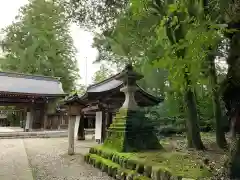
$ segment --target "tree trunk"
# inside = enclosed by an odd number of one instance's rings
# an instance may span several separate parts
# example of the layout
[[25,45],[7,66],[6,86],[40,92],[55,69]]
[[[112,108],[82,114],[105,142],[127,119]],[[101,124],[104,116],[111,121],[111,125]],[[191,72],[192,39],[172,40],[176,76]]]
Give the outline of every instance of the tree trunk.
[[223,115],[220,103],[220,99],[219,95],[217,79],[216,70],[214,60],[215,60],[215,56],[213,54],[209,54],[208,58],[209,66],[209,74],[212,91],[212,96],[214,112],[215,119],[216,125],[216,141],[217,145],[221,148],[225,148],[227,147],[227,143],[223,126]]
[[240,135],[236,133],[237,123],[238,125],[237,121],[239,121],[238,112],[237,112],[235,116],[231,118],[231,133],[232,133],[230,146],[230,150],[228,168],[229,175],[231,179],[239,179],[240,177]]
[[232,140],[231,145],[230,154],[231,152],[230,157],[230,161],[231,163],[229,165],[230,178],[235,180],[236,179],[240,179],[240,138],[238,134],[238,137],[236,139]]
[[229,106],[229,110],[227,110],[233,114],[235,115],[231,115],[231,136],[232,134],[230,145],[230,153],[228,161],[227,172],[229,172],[229,177],[232,179],[240,179],[240,136],[239,117],[240,99],[239,95],[240,83],[239,79],[240,79],[239,67],[240,61],[240,50],[239,52],[240,44],[240,35],[239,31],[240,23],[235,23],[234,21],[234,24],[229,24],[229,28],[231,28],[237,30],[237,31],[226,34],[230,40],[230,44],[229,53],[227,60],[228,65],[228,69],[226,81],[227,83],[226,87],[225,92],[228,91],[227,92],[224,98],[225,100],[225,104]]
[[[222,109],[221,108],[218,90],[217,83],[217,78],[215,65],[214,60],[215,60],[215,56],[210,52],[210,53],[207,58],[209,59],[207,59],[209,66],[209,70],[210,80],[212,88],[212,96],[214,112],[215,119],[216,125],[216,139],[217,145],[221,148],[226,148],[227,144],[225,136],[225,132],[224,132],[222,123],[223,119]],[[207,15],[209,14],[209,0],[203,0],[204,14]]]
[[[197,150],[201,150],[205,149],[205,148],[202,142],[200,134],[199,121],[196,102],[195,95],[192,89],[193,88],[191,80],[189,76],[190,72],[189,73],[189,68],[186,64],[183,69],[183,73],[185,82],[185,86],[184,97],[188,113],[187,123],[186,121],[187,130],[186,135],[187,133],[188,147],[191,148],[196,148]],[[169,21],[166,25],[166,33],[169,40],[173,45],[178,43],[182,40],[185,39],[186,33],[184,25],[184,23],[179,23],[177,28],[177,24],[174,28],[170,23],[172,21]],[[186,50],[185,48],[176,51],[176,54],[178,58],[184,59]],[[179,19],[181,21],[185,20],[185,16],[179,16],[179,14],[175,12],[174,15],[176,15]]]
[[188,148],[195,148],[198,150],[203,150],[204,148],[204,146],[201,139],[200,132],[199,123],[199,119],[197,111],[196,101],[195,99],[195,95],[190,87],[191,87],[191,80],[190,80],[187,72],[184,73],[184,74],[186,82],[186,87],[187,85],[185,92],[185,100],[187,108],[188,114],[187,123],[187,132]]
[[235,140],[236,138],[236,130],[235,126],[236,122],[236,117],[232,117],[234,118],[231,118],[230,127],[230,134],[231,140]]

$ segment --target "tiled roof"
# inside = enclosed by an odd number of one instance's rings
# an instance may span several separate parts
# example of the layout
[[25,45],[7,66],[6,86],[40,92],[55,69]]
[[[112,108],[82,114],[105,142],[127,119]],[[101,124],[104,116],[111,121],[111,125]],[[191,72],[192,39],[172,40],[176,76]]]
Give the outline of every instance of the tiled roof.
[[[88,96],[93,93],[96,93],[100,95],[100,97],[102,93],[107,92],[114,90],[115,91],[120,92],[120,88],[123,87],[123,82],[119,80],[115,79],[119,74],[119,73],[105,80],[95,84],[89,86],[87,89],[86,93],[82,96],[79,98],[84,101],[84,100],[88,99]],[[144,90],[138,85],[137,86],[138,88],[137,93],[139,96],[137,97],[140,97],[145,96],[148,100],[148,102],[153,102],[150,104],[155,104],[155,105],[163,101],[165,99],[157,97],[156,97],[150,94]]]
[[64,102],[66,105],[69,104],[74,103],[78,103],[80,105],[85,106],[85,104],[80,98],[77,93],[74,94],[68,97],[64,100]]
[[102,83],[97,84],[99,85],[89,87],[87,90],[87,92],[101,92],[108,91],[114,89],[123,85],[123,82],[115,79],[110,78],[112,79],[109,79],[109,81],[105,81]]
[[63,95],[65,94],[62,88],[62,84],[61,83],[57,78],[49,77],[34,75],[29,75],[16,73],[4,72],[0,72],[0,92],[13,93],[35,94],[48,95]]

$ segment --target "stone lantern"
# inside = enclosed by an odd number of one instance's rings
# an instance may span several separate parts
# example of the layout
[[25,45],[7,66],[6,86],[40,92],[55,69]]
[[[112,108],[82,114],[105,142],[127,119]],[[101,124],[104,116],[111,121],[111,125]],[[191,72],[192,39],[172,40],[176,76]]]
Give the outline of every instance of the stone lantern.
[[162,148],[154,131],[154,127],[150,121],[145,117],[145,113],[137,104],[135,100],[135,93],[138,88],[136,81],[142,79],[144,76],[134,71],[131,64],[126,66],[126,67],[115,79],[123,81],[124,86],[120,90],[125,93],[125,100],[122,106],[116,114],[116,116],[113,121],[108,130],[106,139],[104,142],[104,146],[115,150],[121,152],[130,152],[137,151],[158,149]]

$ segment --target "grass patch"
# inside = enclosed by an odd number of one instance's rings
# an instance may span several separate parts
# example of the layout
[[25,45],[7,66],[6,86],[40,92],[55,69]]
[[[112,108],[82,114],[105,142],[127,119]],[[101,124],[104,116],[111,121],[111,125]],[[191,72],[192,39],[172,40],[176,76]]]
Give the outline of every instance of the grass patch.
[[196,178],[211,177],[212,173],[197,160],[189,154],[181,152],[166,152],[163,151],[159,152],[152,152],[140,153],[136,154],[134,158],[136,158],[143,163],[152,165],[155,168],[160,168],[160,169],[168,171],[175,176],[181,176],[187,178]]
[[201,133],[201,138],[204,139],[208,139],[215,140],[215,134],[212,132],[201,132],[200,135]]

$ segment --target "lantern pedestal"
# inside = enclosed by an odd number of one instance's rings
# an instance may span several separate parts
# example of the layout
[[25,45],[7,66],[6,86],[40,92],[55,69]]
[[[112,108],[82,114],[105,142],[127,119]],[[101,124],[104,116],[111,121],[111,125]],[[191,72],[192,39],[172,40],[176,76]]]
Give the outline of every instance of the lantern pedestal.
[[105,141],[104,142],[104,146],[111,148],[119,152],[135,152],[145,150],[153,150],[160,149],[162,148],[154,131],[154,127],[152,123],[150,121],[145,118],[145,113],[139,110],[134,110],[120,109],[109,128],[107,133],[107,137]]

